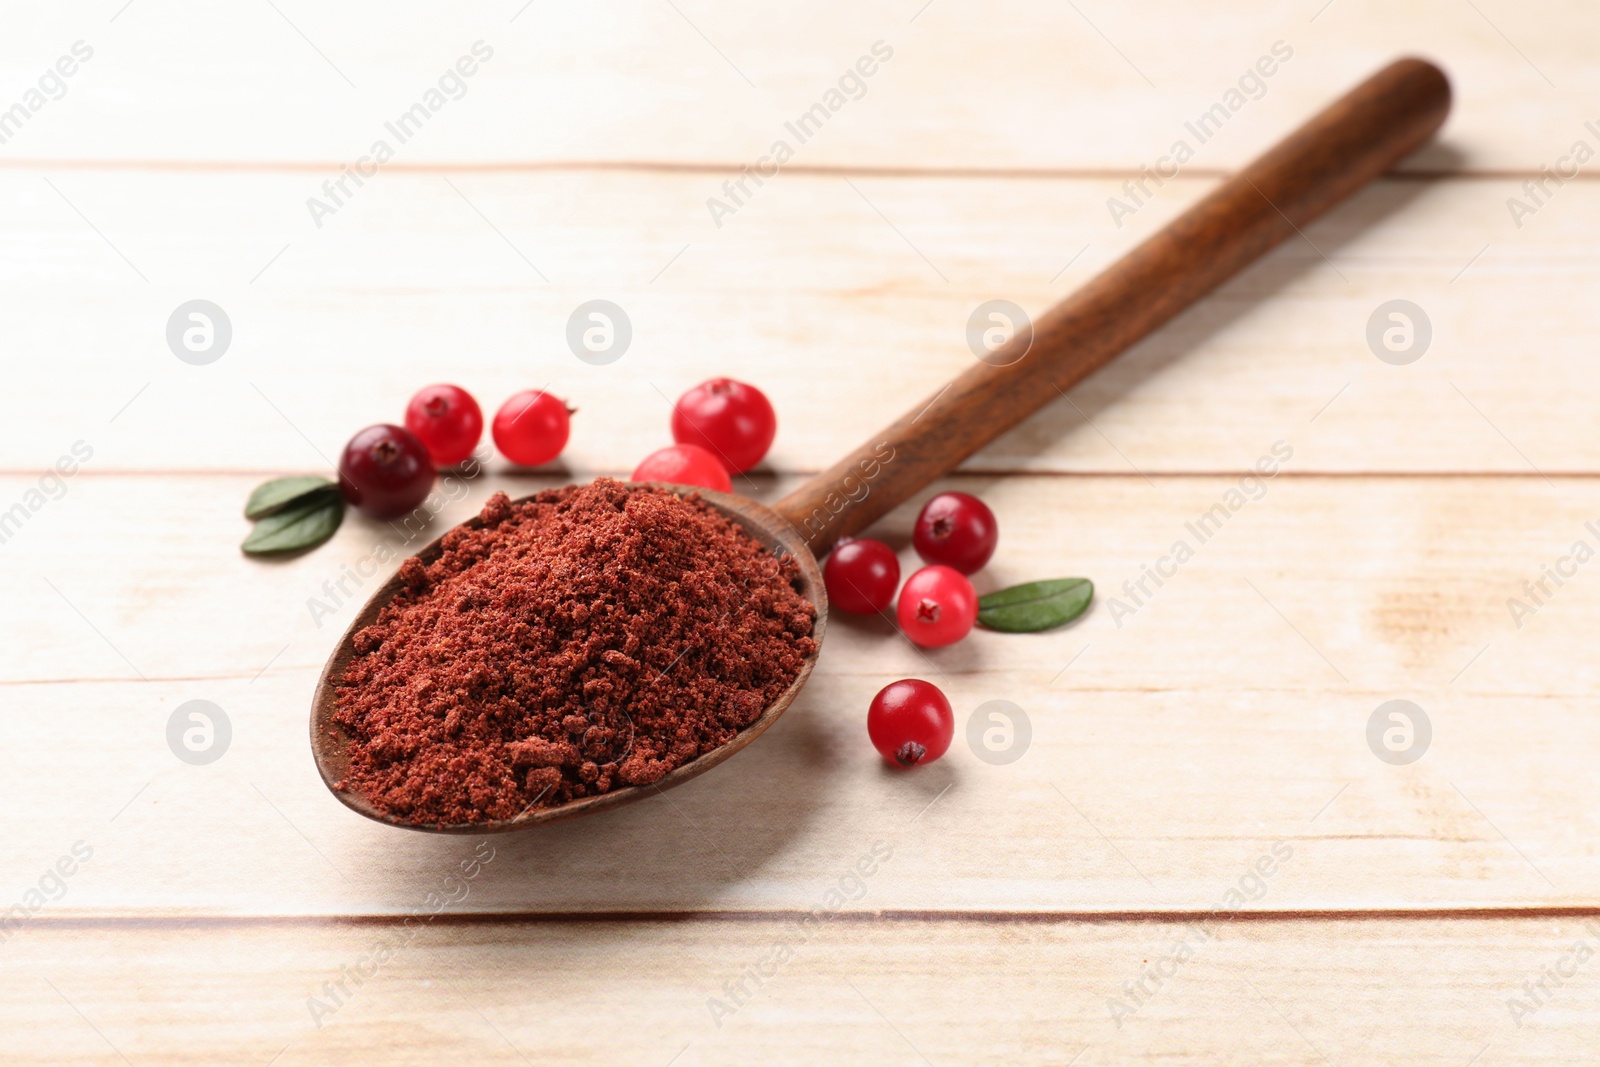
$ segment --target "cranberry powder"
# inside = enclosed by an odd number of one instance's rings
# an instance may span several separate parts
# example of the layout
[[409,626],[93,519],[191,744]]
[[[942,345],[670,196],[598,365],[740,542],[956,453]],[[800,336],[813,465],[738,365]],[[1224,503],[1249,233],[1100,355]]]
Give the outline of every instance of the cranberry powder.
[[816,610],[799,592],[799,570],[793,558],[779,558],[700,499],[602,478],[587,486],[548,490],[518,505],[499,492],[487,500],[477,528],[459,528],[444,536],[441,555],[431,564],[409,557],[398,571],[404,588],[354,640],[355,654],[339,682],[335,724],[350,737],[348,777],[335,788],[358,791],[381,810],[411,824],[446,824],[500,820],[626,786],[647,786],[678,767],[729,742],[790,685],[817,646],[811,636]]

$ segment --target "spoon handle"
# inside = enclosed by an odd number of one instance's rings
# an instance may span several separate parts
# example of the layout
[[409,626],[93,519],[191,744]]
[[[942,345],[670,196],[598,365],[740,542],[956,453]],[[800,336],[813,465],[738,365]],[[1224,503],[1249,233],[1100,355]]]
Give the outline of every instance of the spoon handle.
[[1405,57],[1375,73],[1038,319],[1031,331],[1024,330],[843,459],[781,500],[775,509],[801,533],[816,556],[824,555],[840,538],[862,530],[1141,339],[1423,143],[1442,125],[1451,105],[1449,80],[1434,64]]

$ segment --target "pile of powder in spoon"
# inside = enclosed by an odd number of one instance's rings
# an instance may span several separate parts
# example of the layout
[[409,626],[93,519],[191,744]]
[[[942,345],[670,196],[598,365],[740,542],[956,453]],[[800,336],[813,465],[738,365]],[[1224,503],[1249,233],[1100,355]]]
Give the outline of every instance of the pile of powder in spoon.
[[354,654],[339,682],[334,727],[349,735],[350,766],[338,789],[358,791],[381,810],[408,823],[429,825],[497,820],[626,786],[642,786],[728,742],[791,684],[817,644],[810,638],[816,609],[797,592],[799,573],[793,559],[777,557],[700,499],[600,478],[591,485],[546,491],[519,505],[496,493],[484,506],[478,527],[449,532],[434,563],[408,558],[399,570],[404,589],[354,639]]

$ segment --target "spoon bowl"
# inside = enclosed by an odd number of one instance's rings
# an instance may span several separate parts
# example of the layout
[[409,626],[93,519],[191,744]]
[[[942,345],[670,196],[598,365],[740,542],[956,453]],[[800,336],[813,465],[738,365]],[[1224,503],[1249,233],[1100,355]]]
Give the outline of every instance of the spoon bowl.
[[[354,788],[337,788],[348,775],[350,735],[333,720],[338,694],[337,684],[354,656],[354,636],[375,621],[381,611],[399,592],[402,586],[396,574],[373,594],[340,638],[317,683],[311,713],[311,747],[321,778],[337,798],[353,811],[379,822],[407,829],[446,834],[477,834],[509,832],[620,807],[694,778],[728,759],[764,732],[787,710],[814,668],[817,652],[806,658],[793,682],[748,726],[727,743],[684,764],[649,786],[623,786],[602,794],[547,807],[531,808],[511,819],[451,824],[416,824],[381,810]],[[819,650],[826,625],[827,601],[821,571],[813,553],[796,529],[771,508],[741,496],[694,487],[670,485],[664,487],[682,496],[695,492],[713,509],[736,524],[776,556],[791,555],[800,571],[799,591],[818,611],[811,635]],[[439,558],[445,533],[414,554],[426,564]],[[457,528],[478,528],[482,522],[475,516]],[[532,496],[513,501],[520,504]]]

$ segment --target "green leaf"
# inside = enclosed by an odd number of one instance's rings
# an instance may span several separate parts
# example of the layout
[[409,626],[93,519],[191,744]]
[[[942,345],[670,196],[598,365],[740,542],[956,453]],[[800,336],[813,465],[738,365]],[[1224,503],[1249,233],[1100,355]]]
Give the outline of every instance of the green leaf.
[[341,524],[345,506],[339,495],[328,496],[320,494],[273,513],[258,521],[254,529],[240,546],[246,554],[259,555],[288,553],[316,546],[331,538]]
[[1081,616],[1093,598],[1093,582],[1084,578],[1062,578],[1024,583],[993,592],[979,599],[978,622],[989,629],[1008,632],[1037,632],[1061,626]]
[[285,508],[312,494],[328,495],[337,491],[337,485],[326,478],[308,475],[297,475],[273,479],[261,484],[251,494],[245,507],[245,516],[250,519],[259,519]]

